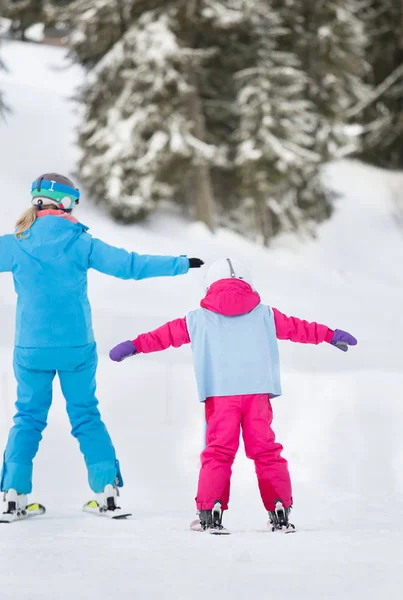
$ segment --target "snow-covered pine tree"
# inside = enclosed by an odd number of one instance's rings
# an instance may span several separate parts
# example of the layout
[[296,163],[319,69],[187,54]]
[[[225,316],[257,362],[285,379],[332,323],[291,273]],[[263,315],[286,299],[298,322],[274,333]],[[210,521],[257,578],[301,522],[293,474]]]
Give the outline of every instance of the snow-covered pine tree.
[[[219,160],[213,160],[207,163],[196,156],[188,173],[185,191],[196,207],[196,217],[211,226],[213,207],[213,195],[215,199],[215,220],[222,224],[228,225],[231,209],[236,201],[236,169],[233,163],[233,150],[232,137],[237,125],[237,113],[234,101],[235,94],[234,75],[242,63],[242,42],[248,19],[245,10],[246,0],[193,0],[186,2],[182,1],[176,3],[176,10],[172,12],[172,26],[180,45],[209,52],[209,56],[197,70],[190,73],[191,82],[194,91],[189,108],[189,117],[194,126],[193,132],[198,139],[202,139],[212,146],[223,150],[217,155]],[[198,115],[194,110],[196,106]]]
[[217,152],[192,134],[188,108],[193,91],[189,76],[190,66],[195,70],[205,54],[181,48],[168,25],[169,16],[152,11],[144,13],[89,74],[81,96],[86,109],[80,136],[80,144],[83,151],[83,157],[80,164],[80,178],[95,198],[105,203],[112,215],[117,219],[128,222],[142,218],[152,210],[157,199],[173,199],[184,178],[195,153],[204,154],[210,158]]
[[271,0],[259,0],[249,6],[249,38],[244,42],[249,55],[248,61],[235,76],[237,91],[237,107],[239,115],[239,124],[236,135],[238,141],[236,163],[239,168],[239,180],[244,209],[253,208],[258,230],[265,245],[280,230],[291,230],[300,228],[305,221],[324,218],[328,213],[329,206],[322,192],[314,194],[309,204],[304,205],[300,203],[299,191],[303,186],[305,178],[314,178],[321,156],[315,152],[315,138],[318,122],[314,104],[305,96],[309,78],[302,68],[298,56],[290,50],[281,50],[281,39],[288,33],[282,22],[281,11],[273,9]]
[[252,3],[245,0],[120,0],[77,0],[73,5],[78,32],[73,40],[73,51],[78,61],[92,68],[80,95],[86,109],[79,141],[83,152],[79,167],[81,178],[94,197],[106,205],[116,219],[131,221],[145,217],[160,199],[173,199],[196,206],[196,217],[213,226],[212,207],[214,193],[221,219],[245,233],[247,212],[252,215],[265,242],[279,230],[295,228],[304,223],[322,219],[329,214],[330,203],[324,195],[317,175],[319,162],[332,156],[347,145],[345,111],[363,97],[364,90],[357,72],[359,66],[366,67],[362,57],[363,35],[352,9],[355,0],[331,0],[330,4],[308,0],[257,0]]
[[367,59],[372,68],[367,80],[374,88],[372,92],[351,110],[351,118],[359,119],[364,128],[363,143],[364,147],[361,155],[364,159],[381,166],[389,168],[403,168],[403,162],[403,0],[368,0],[368,6],[364,8],[362,15],[370,42],[367,47]]
[[370,88],[364,81],[369,69],[365,56],[366,47],[368,43],[360,13],[364,0],[274,0],[275,5],[280,12],[289,33],[282,38],[282,47],[288,50],[292,49],[299,56],[304,70],[308,76],[304,96],[315,105],[318,118],[316,136],[315,148],[325,159],[352,153],[359,145],[355,128],[347,126],[349,109],[365,99],[370,92]]
[[219,102],[220,98],[213,98],[214,90],[208,75],[208,67],[219,58],[219,50],[213,43],[219,32],[224,36],[239,24],[242,16],[236,9],[237,2],[233,2],[234,8],[212,0],[180,0],[156,10],[148,11],[137,17],[121,39],[111,49],[89,74],[81,95],[86,110],[80,136],[83,157],[80,163],[80,177],[94,197],[105,203],[115,218],[128,222],[144,217],[160,199],[190,199],[189,204],[194,206],[196,218],[213,227],[213,197],[211,170],[225,168],[228,162],[228,141],[218,134],[218,129],[211,133],[206,124],[206,100]]
[[93,67],[123,36],[142,14],[164,4],[165,0],[74,0],[64,12],[64,18],[71,23],[73,30],[70,42],[71,54],[74,60],[87,68]]
[[71,55],[74,60],[87,68],[91,68],[101,59],[126,32],[130,25],[130,12],[133,2],[129,0],[75,0],[64,12],[65,18],[71,23],[73,30],[70,41]]

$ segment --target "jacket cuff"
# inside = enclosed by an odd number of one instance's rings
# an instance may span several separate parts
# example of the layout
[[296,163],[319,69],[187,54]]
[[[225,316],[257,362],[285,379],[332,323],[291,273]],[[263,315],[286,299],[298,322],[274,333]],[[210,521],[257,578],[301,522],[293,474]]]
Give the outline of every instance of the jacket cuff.
[[332,340],[334,335],[334,330],[328,329],[328,331],[326,335],[325,340],[327,343],[331,343]]
[[139,339],[139,337],[138,336],[135,340],[131,340],[135,347],[137,355],[138,354],[143,352],[142,350],[141,343]]
[[181,260],[182,264],[182,269],[181,274],[187,274],[190,269],[190,264],[189,259],[187,255],[180,255],[179,259]]

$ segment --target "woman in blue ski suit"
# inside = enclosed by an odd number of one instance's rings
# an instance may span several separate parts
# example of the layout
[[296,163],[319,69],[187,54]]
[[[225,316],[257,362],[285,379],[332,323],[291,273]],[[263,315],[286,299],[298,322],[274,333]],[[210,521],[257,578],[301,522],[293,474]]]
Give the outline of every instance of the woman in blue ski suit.
[[23,505],[32,489],[33,459],[37,452],[52,401],[52,382],[57,372],[65,399],[73,435],[77,438],[87,466],[89,485],[94,493],[102,495],[104,490],[123,486],[122,478],[112,442],[97,407],[96,384],[97,353],[92,326],[90,305],[87,294],[87,271],[92,268],[102,273],[124,279],[141,279],[162,276],[173,276],[187,273],[190,267],[201,267],[202,260],[177,257],[141,255],[111,246],[91,236],[86,227],[71,216],[72,207],[79,201],[79,192],[68,178],[50,172],[40,177],[32,185],[32,206],[19,220],[15,234],[0,236],[0,272],[12,272],[17,296],[17,310],[14,361],[14,371],[18,384],[15,423],[10,431],[1,474],[1,491],[8,492]]

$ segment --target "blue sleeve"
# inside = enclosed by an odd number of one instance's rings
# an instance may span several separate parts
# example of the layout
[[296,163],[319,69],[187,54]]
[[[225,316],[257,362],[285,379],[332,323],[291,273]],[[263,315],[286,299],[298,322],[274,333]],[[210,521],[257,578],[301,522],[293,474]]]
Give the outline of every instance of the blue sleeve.
[[111,246],[97,239],[91,239],[91,249],[89,257],[89,267],[105,274],[124,279],[133,279],[137,280],[154,277],[182,275],[188,272],[189,268],[189,259],[185,256],[176,257],[166,256],[141,255]]
[[11,242],[13,241],[13,236],[8,235],[4,236],[0,236],[0,272],[10,272],[12,269],[13,257],[12,246]]

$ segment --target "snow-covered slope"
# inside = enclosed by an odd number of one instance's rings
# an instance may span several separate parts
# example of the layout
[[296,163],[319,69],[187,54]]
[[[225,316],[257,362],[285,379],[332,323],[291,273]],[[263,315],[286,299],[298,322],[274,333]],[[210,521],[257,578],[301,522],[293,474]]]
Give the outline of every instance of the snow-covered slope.
[[[203,434],[203,408],[197,403],[189,348],[114,364],[106,358],[110,345],[184,314],[199,304],[204,274],[197,272],[178,279],[123,282],[91,273],[90,290],[100,354],[98,391],[102,413],[116,444],[125,480],[122,502],[134,510],[134,519],[123,523],[98,520],[80,512],[81,504],[89,497],[84,466],[75,440],[71,437],[59,386],[35,467],[35,497],[49,506],[47,516],[0,529],[0,591],[4,600],[131,598],[240,600],[246,597],[288,599],[400,599],[403,577],[400,567],[403,543],[403,457],[402,352],[403,326],[401,320],[403,237],[402,217],[403,177],[346,161],[327,167],[326,179],[341,195],[333,218],[320,228],[316,241],[282,237],[267,251],[225,230],[213,236],[199,224],[186,224],[167,214],[160,214],[144,226],[125,227],[113,223],[97,208],[82,201],[78,214],[95,236],[140,252],[185,253],[210,259],[230,255],[248,262],[264,300],[285,312],[349,330],[359,338],[359,346],[346,355],[327,345],[312,347],[281,343],[284,396],[274,402],[276,432],[289,461],[294,484],[294,521],[301,531],[295,536],[272,535],[265,530],[266,515],[259,499],[252,464],[240,455],[235,464],[231,508],[224,520],[235,535],[217,539],[187,531],[194,512],[194,499]],[[29,202],[29,184],[39,173],[50,170],[72,173],[77,152],[73,144],[77,116],[69,99],[82,76],[77,67],[68,68],[59,49],[8,42],[1,49],[11,73],[0,75],[0,82],[15,112],[0,127],[0,179],[2,202],[1,234],[8,232]],[[13,414],[14,390],[12,351],[15,297],[10,276],[1,275],[0,320],[0,447],[4,447]]]

